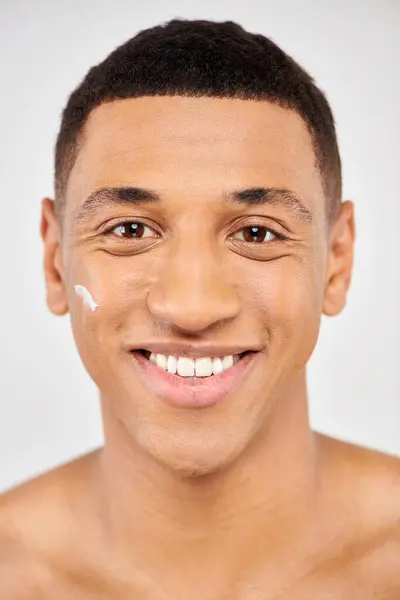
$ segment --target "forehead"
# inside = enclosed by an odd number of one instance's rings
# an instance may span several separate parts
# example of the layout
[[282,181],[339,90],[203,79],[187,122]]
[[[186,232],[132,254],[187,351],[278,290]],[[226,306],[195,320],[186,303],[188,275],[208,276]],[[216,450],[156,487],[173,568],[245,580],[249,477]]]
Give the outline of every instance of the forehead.
[[283,108],[266,101],[168,96],[118,100],[101,105],[91,112],[84,128],[79,152],[70,176],[67,192],[68,203],[79,204],[96,189],[106,186],[136,185],[156,189],[161,193],[181,195],[182,190],[204,196],[218,194],[236,187],[273,186],[293,189],[314,204],[324,195],[310,135],[302,118],[294,111]]

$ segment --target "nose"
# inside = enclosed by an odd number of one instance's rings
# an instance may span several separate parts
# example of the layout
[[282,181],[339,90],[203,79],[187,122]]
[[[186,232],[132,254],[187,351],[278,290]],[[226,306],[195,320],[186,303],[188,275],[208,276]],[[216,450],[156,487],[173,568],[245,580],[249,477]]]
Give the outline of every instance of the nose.
[[241,306],[240,298],[236,286],[228,281],[226,268],[217,253],[217,249],[204,242],[204,238],[198,240],[188,237],[169,251],[158,272],[158,276],[149,291],[147,299],[147,306],[153,316],[187,333],[197,333],[203,331],[220,322],[232,319],[239,313]]

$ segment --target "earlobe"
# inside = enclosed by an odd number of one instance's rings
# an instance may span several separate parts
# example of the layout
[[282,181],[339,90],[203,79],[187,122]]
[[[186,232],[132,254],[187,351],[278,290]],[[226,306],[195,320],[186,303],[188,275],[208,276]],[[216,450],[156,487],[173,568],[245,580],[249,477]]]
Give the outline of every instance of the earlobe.
[[45,198],[42,202],[42,212],[41,217],[40,232],[44,245],[44,267],[47,297],[47,305],[52,313],[59,316],[65,315],[68,311],[68,305],[63,276],[63,272],[61,248],[61,232],[59,222],[55,214],[54,203],[51,199]]
[[347,294],[351,281],[354,256],[355,229],[354,214],[354,203],[347,201],[341,205],[341,209],[338,217],[336,221],[332,226],[330,236],[327,273],[325,286],[323,308],[323,313],[328,316],[334,316],[340,313],[346,305]]

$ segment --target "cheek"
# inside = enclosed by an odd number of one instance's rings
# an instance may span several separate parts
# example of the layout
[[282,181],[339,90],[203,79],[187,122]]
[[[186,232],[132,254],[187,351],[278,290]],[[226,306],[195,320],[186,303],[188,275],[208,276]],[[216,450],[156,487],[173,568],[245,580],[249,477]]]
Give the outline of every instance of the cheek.
[[322,309],[323,288],[320,267],[307,260],[303,260],[297,257],[289,256],[269,263],[261,263],[258,275],[248,279],[246,288],[256,311],[265,327],[266,340],[272,352],[282,355],[293,355],[295,361],[305,365],[313,350],[317,341]]
[[[121,342],[123,335],[134,329],[136,334],[141,323],[145,323],[143,316],[149,280],[146,274],[149,268],[134,257],[116,257],[100,252],[76,257],[70,264],[68,275],[68,296],[72,328],[77,347],[85,366],[96,380],[96,370],[107,363],[110,359],[121,351]],[[77,293],[76,285],[84,287],[97,306],[92,311],[86,294]]]
[[148,283],[148,265],[134,257],[117,257],[101,252],[94,253],[74,260],[69,271],[68,280],[70,311],[72,316],[80,315],[88,307],[87,303],[81,301],[75,291],[76,284],[85,286],[98,306],[92,319],[99,327],[106,322],[111,324],[116,318],[121,319],[126,311],[143,298]]

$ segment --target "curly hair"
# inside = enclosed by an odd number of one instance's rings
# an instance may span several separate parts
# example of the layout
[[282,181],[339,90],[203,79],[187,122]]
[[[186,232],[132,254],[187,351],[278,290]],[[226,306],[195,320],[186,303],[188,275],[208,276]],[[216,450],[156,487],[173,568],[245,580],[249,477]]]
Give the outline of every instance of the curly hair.
[[99,105],[119,99],[147,96],[180,96],[248,99],[255,101],[267,101],[297,112],[305,122],[311,138],[317,165],[321,176],[329,217],[336,212],[341,201],[342,191],[341,163],[333,115],[324,93],[316,86],[312,77],[270,39],[260,34],[250,33],[233,21],[219,22],[196,20],[173,19],[167,23],[143,30],[109,54],[101,63],[91,68],[83,80],[70,96],[63,112],[55,150],[55,193],[57,210],[61,211],[69,176],[78,152],[82,130],[90,112]]

